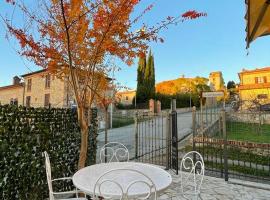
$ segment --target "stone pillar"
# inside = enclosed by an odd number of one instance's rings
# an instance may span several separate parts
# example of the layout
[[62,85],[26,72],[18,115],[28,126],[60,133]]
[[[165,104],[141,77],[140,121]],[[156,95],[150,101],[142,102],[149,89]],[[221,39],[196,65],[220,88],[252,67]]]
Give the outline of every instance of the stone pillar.
[[158,99],[158,101],[156,101],[156,111],[158,114],[161,113],[161,103]]
[[153,113],[155,112],[155,100],[154,99],[150,99],[149,102],[149,111]]

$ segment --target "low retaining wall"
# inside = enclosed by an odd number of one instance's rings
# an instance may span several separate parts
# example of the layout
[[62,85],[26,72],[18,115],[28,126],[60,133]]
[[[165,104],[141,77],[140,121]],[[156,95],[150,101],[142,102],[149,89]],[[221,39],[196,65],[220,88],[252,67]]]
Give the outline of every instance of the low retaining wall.
[[[242,151],[247,152],[245,151],[250,151],[255,154],[260,155],[269,156],[270,152],[270,143],[257,143],[245,141],[229,140],[227,140],[227,143],[228,147],[233,147],[240,148]],[[197,143],[209,143],[219,145],[223,145],[224,143],[224,139],[213,138],[207,137],[197,136],[194,138],[194,142]]]

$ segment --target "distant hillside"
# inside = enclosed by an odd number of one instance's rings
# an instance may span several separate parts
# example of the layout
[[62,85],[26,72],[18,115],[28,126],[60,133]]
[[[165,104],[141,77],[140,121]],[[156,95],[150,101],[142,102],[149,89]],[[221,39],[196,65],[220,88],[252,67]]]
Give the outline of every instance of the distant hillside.
[[157,84],[156,85],[156,92],[158,93],[172,95],[180,93],[187,93],[191,91],[192,93],[196,93],[198,92],[198,88],[203,88],[206,90],[210,89],[209,88],[207,84],[208,84],[208,79],[203,77],[197,77],[193,78],[180,78],[173,80],[164,81]]

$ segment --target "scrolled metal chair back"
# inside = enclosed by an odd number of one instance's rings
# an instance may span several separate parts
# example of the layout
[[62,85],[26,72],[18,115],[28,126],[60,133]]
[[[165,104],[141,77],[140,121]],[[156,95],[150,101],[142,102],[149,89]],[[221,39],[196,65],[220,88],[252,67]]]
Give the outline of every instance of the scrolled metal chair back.
[[[131,169],[114,169],[104,173],[104,174],[99,177],[95,183],[94,189],[93,200],[98,200],[100,196],[103,199],[123,200],[136,199],[141,200],[145,200],[150,198],[154,200],[157,200],[156,187],[154,183],[151,179],[151,178],[146,175],[143,173],[137,170]],[[134,181],[131,182],[126,185],[126,183],[121,183],[116,180],[109,177],[108,176],[118,173],[123,174],[123,172],[136,173],[143,178],[142,180],[138,180]],[[139,184],[144,185],[144,189],[145,187],[149,190],[148,191],[144,196],[137,196],[131,195],[130,197],[130,190],[137,185],[138,186]],[[107,183],[111,186],[109,187],[114,187],[118,188],[118,194],[104,194],[102,191],[102,186]],[[124,176],[128,174],[123,175]]]
[[51,170],[51,166],[49,156],[47,152],[45,150],[43,153],[45,157],[45,164],[46,172],[47,180],[49,191],[49,198],[50,200],[54,200],[53,191],[52,185]]
[[100,153],[100,161],[101,163],[106,162],[116,162],[125,161],[129,161],[129,152],[126,146],[121,143],[117,142],[111,142],[106,144],[101,148]]
[[181,185],[181,191],[183,195],[183,196],[190,195],[194,196],[196,200],[197,199],[200,192],[201,187],[204,176],[204,172],[205,168],[203,158],[199,152],[195,151],[191,151],[189,152],[183,156],[180,167]]

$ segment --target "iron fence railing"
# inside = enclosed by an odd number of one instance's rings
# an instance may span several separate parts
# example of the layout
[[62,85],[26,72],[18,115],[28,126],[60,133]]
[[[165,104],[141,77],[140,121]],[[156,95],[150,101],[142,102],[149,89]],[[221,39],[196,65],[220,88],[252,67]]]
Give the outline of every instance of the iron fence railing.
[[138,128],[135,128],[136,132],[136,152],[135,156],[138,161],[151,163],[161,165],[165,165],[166,161],[167,140],[166,131],[168,115],[164,114],[157,115],[153,114],[151,115],[143,115],[137,116],[136,124]]
[[267,119],[270,118],[270,113],[252,112],[228,112],[222,111],[219,115],[217,121],[204,128],[198,128],[198,133],[193,140],[193,149],[200,152],[203,156],[206,166],[207,174],[219,177],[224,177],[226,181],[230,178],[235,178],[264,183],[270,183],[270,124]]

